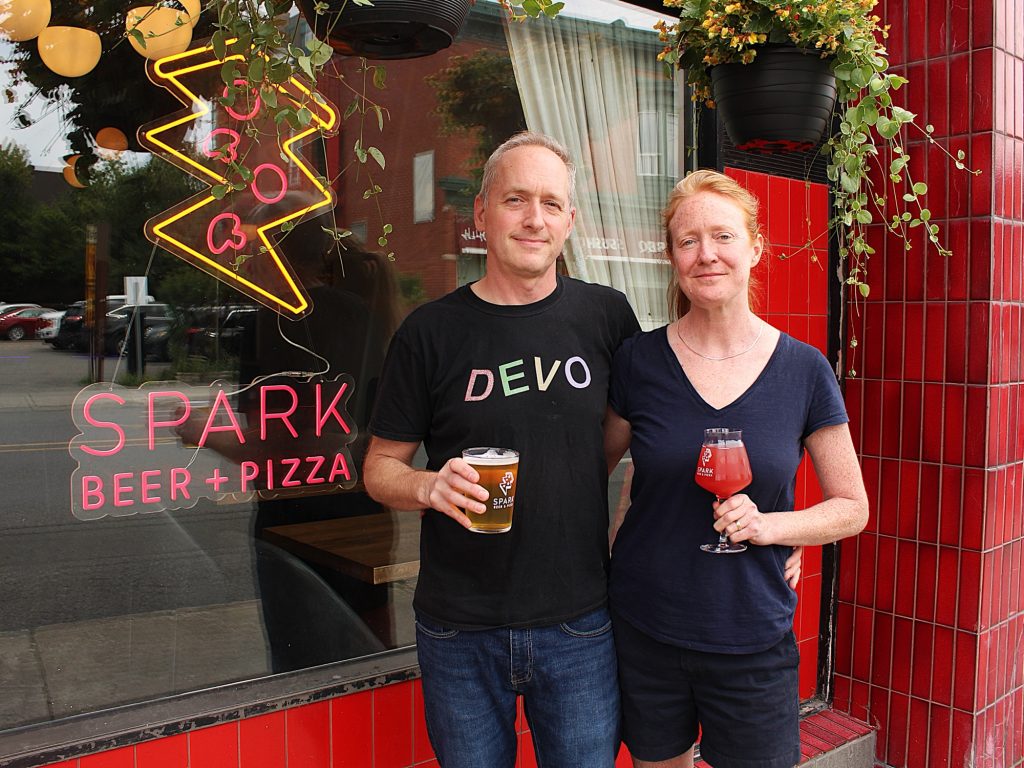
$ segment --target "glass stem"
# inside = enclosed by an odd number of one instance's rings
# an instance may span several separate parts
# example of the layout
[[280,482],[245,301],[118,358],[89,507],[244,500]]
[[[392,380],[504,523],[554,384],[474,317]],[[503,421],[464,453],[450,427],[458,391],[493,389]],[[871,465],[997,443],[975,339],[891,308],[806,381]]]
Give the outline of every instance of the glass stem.
[[[719,546],[722,547],[726,546],[728,544],[728,540],[727,535],[724,530],[719,534]],[[716,496],[716,500],[719,505],[722,503],[723,499]]]

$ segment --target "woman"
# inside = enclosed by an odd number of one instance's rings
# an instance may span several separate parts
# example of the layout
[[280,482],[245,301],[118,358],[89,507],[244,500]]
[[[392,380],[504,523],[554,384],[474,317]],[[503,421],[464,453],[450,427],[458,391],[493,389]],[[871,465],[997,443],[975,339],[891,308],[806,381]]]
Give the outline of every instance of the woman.
[[[828,363],[818,351],[775,329],[752,313],[749,298],[751,272],[765,249],[757,218],[757,200],[731,179],[713,171],[697,171],[675,186],[664,215],[669,255],[675,271],[675,323],[628,339],[615,357],[606,432],[606,452],[611,466],[630,447],[635,470],[628,513],[615,520],[610,592],[623,698],[624,738],[637,767],[692,767],[692,746],[701,732],[701,758],[716,768],[788,768],[799,761],[797,650],[791,628],[797,599],[785,577],[785,560],[796,546],[825,544],[858,533],[867,522],[868,505],[840,391]],[[754,479],[746,489],[720,502],[692,480],[705,428],[742,429]],[[793,511],[795,476],[805,448],[813,460],[825,500],[804,510]],[[727,556],[702,552],[699,545],[717,541],[720,531],[748,550]]]

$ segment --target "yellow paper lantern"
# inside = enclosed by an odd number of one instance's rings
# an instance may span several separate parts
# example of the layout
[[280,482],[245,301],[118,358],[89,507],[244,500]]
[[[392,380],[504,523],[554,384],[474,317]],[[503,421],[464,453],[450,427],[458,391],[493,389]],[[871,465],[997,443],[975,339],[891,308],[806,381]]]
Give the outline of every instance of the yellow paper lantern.
[[63,170],[63,175],[67,183],[71,186],[77,188],[85,188],[86,185],[79,181],[76,171],[76,164],[81,155],[73,154],[65,157],[66,166]]
[[191,27],[195,27],[197,23],[202,9],[202,5],[200,0],[179,0],[181,4],[189,15]]
[[145,47],[141,44],[135,35],[129,35],[129,42],[138,53],[146,58],[154,60],[186,51],[191,43],[192,27],[188,13],[168,7],[141,6],[132,9],[127,13],[126,28],[129,32],[134,30],[141,33],[145,42]]
[[51,5],[50,0],[0,0],[0,34],[13,41],[21,42],[37,37],[42,30],[48,25],[51,15]]
[[96,145],[101,148],[114,152],[121,152],[127,150],[128,146],[128,140],[123,131],[113,127],[104,127],[97,132],[95,136]]
[[67,183],[73,187],[78,188],[85,188],[86,185],[82,184],[78,179],[75,173],[75,169],[67,165],[63,170],[63,175]]
[[79,77],[91,71],[99,61],[102,51],[102,44],[98,34],[90,30],[67,26],[49,26],[42,30],[38,37],[38,51],[45,65],[56,74],[66,77]]

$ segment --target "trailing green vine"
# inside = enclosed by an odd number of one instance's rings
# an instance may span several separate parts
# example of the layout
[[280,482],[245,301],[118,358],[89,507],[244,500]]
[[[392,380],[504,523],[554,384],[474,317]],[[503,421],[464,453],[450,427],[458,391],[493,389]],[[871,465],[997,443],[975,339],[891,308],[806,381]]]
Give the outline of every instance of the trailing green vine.
[[[914,132],[931,147],[943,153],[958,170],[979,174],[965,165],[966,155],[961,149],[954,154],[935,140],[932,125],[919,126],[915,114],[900,106],[893,97],[908,80],[889,71],[888,53],[883,44],[889,31],[872,12],[877,0],[664,0],[665,6],[679,11],[679,22],[657,25],[666,48],[658,55],[672,69],[686,69],[694,98],[714,107],[708,70],[719,64],[755,62],[760,45],[790,44],[826,58],[834,75],[838,94],[834,130],[823,144],[834,201],[830,225],[838,235],[840,256],[845,266],[844,281],[853,292],[854,307],[870,294],[867,267],[874,250],[867,239],[868,228],[879,221],[910,250],[915,229],[922,228],[928,243],[942,256],[952,256],[926,203],[927,184],[913,176],[908,150],[908,132]],[[849,346],[858,346],[854,335]]]

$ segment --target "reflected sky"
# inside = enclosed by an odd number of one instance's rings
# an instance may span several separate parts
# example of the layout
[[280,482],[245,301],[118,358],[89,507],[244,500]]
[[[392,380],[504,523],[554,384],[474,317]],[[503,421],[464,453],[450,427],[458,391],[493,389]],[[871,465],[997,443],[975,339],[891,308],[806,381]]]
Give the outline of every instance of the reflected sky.
[[[69,152],[69,145],[65,138],[63,119],[64,106],[60,103],[53,103],[41,97],[31,99],[34,89],[28,86],[12,87],[11,64],[0,64],[0,142],[6,143],[13,142],[28,150],[31,163],[36,167],[59,170],[63,168],[63,156]],[[0,38],[0,61],[6,62],[11,57],[11,44]],[[23,113],[31,124],[22,128],[23,122],[18,116]],[[13,91],[14,101],[10,101],[9,90]]]
[[[29,87],[12,88],[11,66],[0,63],[0,143],[15,142],[29,152],[30,162],[38,168],[60,170],[64,167],[63,156],[69,153],[62,116],[66,108],[59,102],[50,102],[42,97],[31,99],[33,89]],[[569,16],[608,22],[619,20],[634,28],[651,28],[656,20],[663,15],[615,0],[576,0],[567,4],[562,13]],[[8,60],[11,53],[11,45],[0,37],[0,62]],[[25,120],[18,116],[23,114],[27,117],[29,125],[24,127]],[[10,103],[8,90],[13,91],[14,100]],[[140,66],[144,65],[140,56]]]

